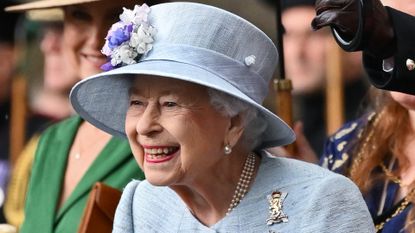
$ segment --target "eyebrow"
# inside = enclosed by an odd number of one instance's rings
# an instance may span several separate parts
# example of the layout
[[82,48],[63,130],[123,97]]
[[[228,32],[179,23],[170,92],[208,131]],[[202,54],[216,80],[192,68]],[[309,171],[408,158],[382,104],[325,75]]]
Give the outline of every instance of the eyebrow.
[[[181,92],[183,91],[179,92],[176,90],[179,89],[179,86],[175,87],[174,85],[172,88],[172,89],[162,91],[161,94],[164,95],[170,95],[174,94],[183,93]],[[131,96],[133,94],[138,94],[140,91],[140,89],[132,87],[130,87],[128,91],[128,95]]]

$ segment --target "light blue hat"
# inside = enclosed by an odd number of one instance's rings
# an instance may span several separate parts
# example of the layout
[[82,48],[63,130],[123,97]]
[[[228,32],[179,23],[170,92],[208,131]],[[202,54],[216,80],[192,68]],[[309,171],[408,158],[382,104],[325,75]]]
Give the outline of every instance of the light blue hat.
[[271,40],[260,30],[252,24],[240,17],[224,10],[203,4],[196,3],[175,2],[151,6],[147,23],[158,31],[147,46],[143,56],[134,64],[126,65],[88,78],[76,84],[70,93],[70,99],[74,108],[83,118],[99,128],[115,136],[125,136],[124,126],[126,113],[129,103],[128,91],[132,84],[131,74],[137,75],[141,74],[167,77],[203,85],[226,93],[256,107],[258,111],[269,124],[262,136],[260,148],[290,144],[296,139],[290,127],[277,116],[265,108],[261,104],[268,92],[268,86],[277,65],[278,56],[276,48]]

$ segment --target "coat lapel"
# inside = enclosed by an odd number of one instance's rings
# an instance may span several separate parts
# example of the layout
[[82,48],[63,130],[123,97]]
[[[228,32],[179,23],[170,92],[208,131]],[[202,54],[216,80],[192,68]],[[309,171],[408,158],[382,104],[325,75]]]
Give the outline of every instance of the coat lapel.
[[107,144],[101,152],[96,159],[88,169],[72,193],[67,200],[59,210],[57,216],[55,223],[59,221],[64,214],[77,202],[83,200],[83,197],[90,194],[89,193],[94,184],[99,181],[104,181],[107,177],[111,175],[116,168],[121,166],[127,161],[131,160],[132,158],[131,150],[127,141],[122,139],[115,138],[113,137]]
[[67,160],[67,154],[74,137],[77,127],[82,120],[78,117],[74,117],[60,123],[59,126],[45,132],[42,136],[36,151],[35,161],[31,176],[30,184],[26,209],[26,214],[30,216],[38,216],[31,218],[34,220],[28,219],[26,226],[28,231],[23,232],[36,232],[41,231],[45,233],[53,232],[53,222],[56,211],[57,204],[59,200],[62,181],[65,171]]

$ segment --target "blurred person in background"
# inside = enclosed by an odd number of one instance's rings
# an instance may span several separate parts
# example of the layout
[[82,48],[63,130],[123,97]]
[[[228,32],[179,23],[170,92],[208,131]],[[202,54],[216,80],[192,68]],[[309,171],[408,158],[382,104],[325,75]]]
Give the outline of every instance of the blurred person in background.
[[[14,38],[15,32],[15,27],[19,16],[15,14],[13,15],[0,11],[0,20],[2,24],[2,28],[0,31],[0,207],[1,205],[0,221],[4,223],[3,206],[5,194],[5,190],[7,182],[9,170],[9,166],[8,162],[9,154],[10,126],[10,120],[11,92],[12,80],[14,72],[16,66]],[[1,1],[0,4],[1,8],[3,8],[12,2],[8,1]]]
[[[66,67],[62,51],[63,23],[63,13],[61,9],[50,9],[48,10],[36,10],[27,12],[26,17],[29,21],[25,24],[32,27],[36,32],[36,38],[40,38],[27,46],[39,47],[43,58],[43,70],[42,81],[34,76],[39,74],[33,74],[29,79],[31,96],[29,99],[32,112],[54,122],[61,120],[73,114],[73,110],[68,99],[69,92],[74,83],[80,79]],[[23,151],[19,156],[12,170],[10,180],[8,186],[4,211],[7,222],[19,228],[24,218],[24,206],[28,184],[35,153],[41,132],[40,130],[32,136]],[[35,88],[39,85],[35,82],[40,82],[40,88]],[[34,68],[38,68],[34,63]]]
[[[90,190],[96,182],[101,182],[120,190],[132,179],[144,179],[143,173],[136,164],[127,141],[121,138],[115,138],[84,121],[76,115],[50,127],[43,132],[38,143],[29,184],[25,208],[25,216],[20,232],[40,232],[44,233],[59,232],[77,232]],[[72,0],[62,1],[40,0],[7,8],[8,11],[24,11],[36,9],[59,8],[64,10],[63,31],[63,51],[65,58],[65,66],[77,72],[77,76],[81,78],[100,73],[102,65],[107,62],[106,58],[101,52],[104,40],[111,25],[118,20],[123,7],[130,7],[143,2],[134,0],[115,1],[111,0]],[[150,4],[158,1],[146,1]]]
[[[321,165],[333,171],[349,176],[358,186],[363,194],[375,224],[377,232],[388,233],[398,233],[402,232],[415,233],[415,210],[413,206],[415,202],[415,165],[414,161],[415,141],[415,95],[390,91],[376,90],[373,97],[372,105],[367,114],[356,120],[347,123],[336,133],[330,137],[326,144],[324,154],[321,160]],[[414,15],[415,11],[415,2],[407,0],[400,1],[384,0],[383,4]],[[387,11],[380,2],[375,0],[373,5],[381,11]],[[376,76],[370,77],[375,80]]]
[[[315,0],[286,0],[282,2],[282,14],[281,18],[285,31],[283,36],[286,78],[291,79],[293,87],[293,98],[294,120],[302,122],[294,126],[296,133],[304,134],[314,151],[319,155],[323,152],[324,141],[327,136],[326,131],[326,111],[325,107],[326,99],[325,95],[326,81],[326,68],[327,63],[326,56],[328,49],[327,45],[332,39],[329,30],[313,31],[310,24],[315,15],[314,4]],[[344,55],[342,67],[346,67],[342,73],[343,77],[344,91],[344,111],[346,120],[352,120],[356,115],[360,105],[366,94],[368,89],[364,76],[359,53]],[[301,138],[299,136],[297,143],[300,143]]]
[[75,82],[79,80],[79,78],[74,70],[69,69],[69,67],[65,65],[65,59],[63,55],[63,48],[62,44],[63,34],[63,13],[61,9],[51,9],[49,10],[28,11],[28,15],[30,20],[38,22],[40,33],[40,49],[44,59],[43,66],[43,72],[42,87],[34,93],[31,104],[33,111],[39,114],[55,120],[55,121],[64,119],[74,113],[68,99],[69,92]]
[[[3,214],[3,205],[5,197],[6,188],[9,176],[10,168],[10,147],[12,127],[11,124],[11,109],[13,104],[12,93],[14,79],[17,74],[17,68],[19,64],[18,51],[20,48],[17,41],[22,38],[18,38],[20,34],[18,29],[21,25],[20,14],[12,13],[14,14],[7,13],[2,10],[0,13],[0,20],[2,24],[0,32],[0,208],[0,223],[5,222]],[[48,121],[46,117],[37,114],[29,110],[25,123],[26,133],[24,140],[29,139],[32,135],[45,126]],[[0,9],[16,3],[14,1],[4,0],[0,2]]]

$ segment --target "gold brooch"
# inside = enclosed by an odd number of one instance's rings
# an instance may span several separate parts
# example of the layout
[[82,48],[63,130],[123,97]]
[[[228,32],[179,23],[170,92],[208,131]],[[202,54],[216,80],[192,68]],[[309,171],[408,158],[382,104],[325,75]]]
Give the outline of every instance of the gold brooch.
[[272,194],[267,196],[270,206],[269,205],[270,214],[269,218],[267,220],[267,225],[270,226],[276,223],[287,222],[288,222],[288,216],[284,214],[282,209],[283,207],[283,202],[285,198],[287,195],[287,193],[276,191],[275,190]]

